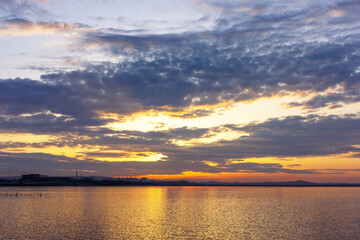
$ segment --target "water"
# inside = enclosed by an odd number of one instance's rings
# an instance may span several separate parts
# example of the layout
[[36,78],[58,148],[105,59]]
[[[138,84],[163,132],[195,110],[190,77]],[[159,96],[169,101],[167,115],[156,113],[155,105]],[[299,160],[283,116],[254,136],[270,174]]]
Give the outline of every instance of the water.
[[1,187],[0,192],[0,239],[360,239],[360,188],[302,187],[25,187]]

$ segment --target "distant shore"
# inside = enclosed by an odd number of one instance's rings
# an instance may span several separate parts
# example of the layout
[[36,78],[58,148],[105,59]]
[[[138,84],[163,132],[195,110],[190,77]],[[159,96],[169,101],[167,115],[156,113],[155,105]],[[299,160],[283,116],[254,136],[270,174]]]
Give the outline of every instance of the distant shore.
[[87,186],[152,186],[169,186],[190,187],[194,186],[199,187],[209,187],[207,186],[216,187],[360,187],[360,183],[323,183],[301,182],[262,182],[232,183],[204,183],[185,181],[161,181],[157,180],[153,181],[143,182],[137,181],[139,182],[113,181],[109,181],[106,180],[102,181],[98,181],[86,182],[82,181],[64,182],[25,182],[27,183],[19,182],[0,182],[0,187],[25,187],[48,186],[62,186],[60,187],[68,186],[80,186],[78,187]]

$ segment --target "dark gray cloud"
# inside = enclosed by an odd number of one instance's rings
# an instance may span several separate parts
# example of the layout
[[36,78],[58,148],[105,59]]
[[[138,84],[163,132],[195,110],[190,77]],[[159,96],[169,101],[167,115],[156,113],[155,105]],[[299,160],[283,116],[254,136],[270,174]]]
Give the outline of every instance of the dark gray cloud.
[[[227,100],[239,101],[303,90],[307,90],[315,93],[342,86],[336,94],[326,96],[320,95],[305,103],[292,103],[291,106],[303,105],[309,108],[314,108],[327,106],[334,107],[347,103],[359,101],[360,57],[359,51],[360,37],[359,15],[355,14],[360,7],[354,0],[316,4],[292,3],[301,8],[288,9],[286,4],[262,2],[249,4],[252,14],[245,18],[226,13],[219,19],[218,24],[214,29],[200,32],[186,32],[179,34],[142,34],[132,35],[120,34],[113,29],[103,29],[84,32],[80,44],[98,44],[100,50],[116,56],[121,55],[124,60],[120,63],[102,63],[98,65],[88,65],[85,69],[67,72],[58,72],[42,75],[42,82],[25,79],[0,80],[0,90],[5,93],[0,98],[0,113],[11,114],[33,113],[49,111],[77,118],[94,117],[100,112],[110,113],[127,114],[148,109],[172,108],[176,111],[190,105],[214,104]],[[225,2],[221,3],[207,2],[223,9],[233,9],[234,3]],[[330,16],[333,10],[344,11],[338,16]],[[12,19],[23,24],[25,20]],[[202,116],[209,112],[197,112]],[[192,114],[183,114],[184,119]]]
[[336,108],[341,107],[347,104],[355,103],[360,101],[360,93],[358,89],[360,89],[357,85],[354,89],[355,90],[350,90],[343,93],[331,93],[324,95],[319,95],[315,96],[309,100],[304,102],[293,102],[289,103],[290,108],[291,107],[295,107],[300,106],[309,109],[315,109],[325,107]]
[[[232,141],[221,141],[216,143],[193,146],[178,146],[173,144],[171,140],[184,140],[201,137],[216,129],[195,129],[184,128],[161,131],[144,132],[136,131],[113,131],[109,137],[108,132],[95,131],[82,136],[75,133],[47,143],[28,144],[27,146],[38,147],[40,152],[43,147],[54,145],[59,146],[100,146],[103,151],[93,152],[83,152],[79,160],[67,157],[36,153],[31,154],[2,152],[0,158],[0,164],[11,166],[15,169],[34,169],[38,168],[47,172],[57,173],[57,169],[61,169],[63,175],[77,169],[95,171],[95,174],[126,175],[153,174],[178,174],[185,171],[196,171],[213,173],[226,172],[251,172],[274,173],[281,172],[295,174],[315,174],[328,173],[315,170],[297,170],[292,168],[299,165],[286,166],[286,162],[280,160],[264,164],[243,161],[244,158],[269,157],[290,157],[337,154],[360,151],[355,145],[360,145],[360,120],[356,118],[322,117],[314,115],[309,117],[294,116],[281,119],[271,119],[262,123],[252,123],[244,126],[232,125],[224,125],[223,128],[247,132],[250,136],[244,136]],[[145,151],[159,153],[168,156],[157,162],[104,162],[93,160],[96,158],[105,159],[109,157],[116,158],[129,157],[131,153],[143,155]],[[24,147],[24,143],[1,144],[3,148]],[[210,167],[206,162],[214,162],[218,164]]]
[[59,84],[45,84],[41,82],[28,79],[10,79],[0,80],[0,90],[2,93],[0,96],[0,113],[3,114],[17,115],[25,113],[35,113],[47,111],[47,110],[55,113],[59,113],[67,115],[81,115],[85,106],[80,102],[76,100],[76,93],[72,91],[70,87]]
[[226,126],[232,129],[243,130],[251,135],[242,137],[236,141],[224,143],[229,145],[230,147],[225,146],[225,150],[231,147],[237,152],[254,156],[294,156],[317,155],[325,155],[352,152],[358,152],[360,148],[354,147],[360,143],[359,131],[360,121],[358,118],[340,118],[332,116],[327,117],[315,116],[305,117],[293,116],[282,119],[271,119],[263,123],[255,123],[240,127],[232,125]]
[[[96,135],[96,138],[86,139],[79,138],[76,144],[87,145],[91,146],[96,145],[101,146],[108,149],[115,150],[140,151],[144,151],[153,150],[156,152],[161,152],[168,150],[177,152],[176,147],[172,141],[175,140],[189,140],[195,138],[200,138],[208,135],[210,130],[211,129],[199,128],[185,128],[179,128],[160,131],[151,131],[147,132],[135,131],[114,131],[110,132],[111,136],[107,133],[102,135],[100,132],[96,131],[92,134]],[[87,135],[90,133],[86,133]]]
[[15,175],[24,173],[41,172],[45,172],[52,175],[73,175],[75,170],[82,171],[89,175],[110,175],[114,176],[118,175],[127,176],[151,174],[179,174],[185,171],[198,171],[214,173],[225,172],[253,172],[272,173],[281,172],[299,174],[315,174],[315,172],[308,170],[294,170],[288,169],[279,164],[240,163],[220,167],[222,168],[211,167],[201,162],[184,162],[170,161],[148,162],[109,162],[86,160],[79,160],[67,157],[40,153],[18,153],[0,152],[0,174],[11,174]]
[[[87,70],[43,75],[42,82],[23,79],[5,80],[0,81],[0,89],[3,93],[0,99],[0,111],[4,114],[15,114],[41,112],[46,110],[75,117],[93,116],[100,112],[126,114],[147,109],[163,107],[172,107],[177,108],[197,104],[214,104],[230,99],[237,101],[252,99],[263,96],[269,96],[287,91],[309,90],[314,92],[326,90],[330,87],[343,86],[345,103],[349,101],[356,102],[359,98],[357,89],[359,85],[360,74],[357,69],[360,64],[360,59],[357,53],[358,42],[344,44],[325,44],[284,46],[260,57],[247,52],[243,46],[237,46],[230,49],[223,49],[219,46],[209,45],[205,43],[182,49],[169,49],[147,55],[153,60],[146,60],[146,55],[131,61],[119,64],[106,64],[98,66],[89,66]],[[342,99],[338,98],[341,104]]]
[[357,118],[347,118],[312,116],[306,117],[295,116],[282,119],[271,119],[262,123],[254,123],[243,126],[231,125],[225,125],[228,129],[246,132],[250,136],[243,136],[235,140],[229,141],[221,141],[216,143],[199,145],[190,147],[181,147],[168,145],[159,147],[155,146],[150,149],[156,151],[168,156],[168,160],[180,161],[210,161],[222,164],[231,159],[240,159],[252,157],[285,157],[312,156],[316,155],[322,156],[352,152],[357,152],[360,150],[354,145],[359,145],[360,141],[360,120]]
[[[97,167],[98,164],[90,162],[91,161],[84,162],[71,158],[67,157],[41,153],[18,153],[0,152],[0,165],[2,166],[0,174],[3,175],[20,175],[26,173],[38,173],[38,172],[51,174],[54,175],[68,175],[73,170],[91,170]],[[66,169],[69,171],[63,173],[58,169]]]
[[[220,163],[232,159],[240,159],[250,157],[264,157],[268,156],[281,157],[289,157],[336,154],[360,151],[355,145],[360,145],[360,120],[353,116],[342,118],[333,116],[323,117],[317,115],[306,117],[297,116],[287,117],[283,119],[271,119],[262,123],[252,123],[244,126],[230,125],[208,129],[204,128],[181,128],[158,131],[143,132],[139,131],[116,131],[100,127],[104,122],[92,119],[80,119],[70,120],[63,117],[55,117],[51,115],[30,116],[28,120],[9,120],[1,122],[1,132],[29,132],[47,134],[62,133],[56,139],[43,143],[31,144],[32,147],[61,146],[73,147],[78,146],[100,146],[106,151],[119,150],[134,152],[154,152],[161,153],[167,156],[169,161],[212,161]],[[225,129],[244,132],[250,134],[231,141],[222,141],[210,144],[201,144],[194,146],[177,146],[176,141],[180,140],[184,141],[199,138],[212,136],[214,133],[223,131]],[[12,147],[7,144],[3,144],[5,148]],[[13,147],[21,143],[12,143]]]
[[95,118],[79,118],[75,119],[64,116],[58,116],[51,114],[40,114],[42,113],[29,116],[20,116],[16,117],[4,116],[0,116],[0,120],[2,132],[27,133],[29,132],[37,134],[46,133],[76,132],[83,132],[81,133],[90,132],[85,127],[98,127],[103,125],[109,122],[108,120],[103,120]]
[[283,119],[271,119],[263,123],[253,123],[245,126],[229,125],[225,125],[224,128],[246,132],[250,136],[244,136],[232,141],[223,141],[216,143],[191,147],[185,146],[175,146],[172,140],[186,140],[203,137],[207,135],[211,132],[217,131],[217,129],[193,129],[183,128],[164,131],[141,132],[135,131],[123,131],[113,132],[111,136],[103,135],[96,133],[97,137],[92,139],[86,139],[78,138],[77,144],[98,145],[111,149],[122,150],[147,151],[158,152],[163,154],[169,156],[168,160],[181,161],[213,161],[221,163],[231,159],[239,159],[249,157],[262,157],[267,156],[288,157],[335,154],[351,152],[356,152],[359,150],[354,145],[360,144],[359,133],[360,120],[356,118],[348,118],[326,117],[315,116],[305,117],[296,116]]

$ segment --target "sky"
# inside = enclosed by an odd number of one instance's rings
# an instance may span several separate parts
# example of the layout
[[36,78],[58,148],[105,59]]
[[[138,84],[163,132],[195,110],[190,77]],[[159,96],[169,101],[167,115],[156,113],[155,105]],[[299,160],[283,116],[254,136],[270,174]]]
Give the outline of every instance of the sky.
[[354,0],[289,0],[285,1],[277,0],[184,0],[180,1],[158,0],[61,0],[0,0],[0,176],[17,176],[22,174],[35,173],[57,176],[73,176],[77,170],[82,176],[144,177],[155,179],[182,179],[198,181],[238,181],[243,182],[304,180],[318,182],[360,182],[360,0]]

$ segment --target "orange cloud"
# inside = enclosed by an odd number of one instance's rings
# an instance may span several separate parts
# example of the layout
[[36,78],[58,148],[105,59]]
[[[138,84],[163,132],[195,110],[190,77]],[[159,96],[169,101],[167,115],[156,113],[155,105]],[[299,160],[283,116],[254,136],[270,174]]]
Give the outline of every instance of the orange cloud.
[[20,19],[12,19],[14,20],[9,20],[5,26],[0,28],[0,37],[22,36],[41,35],[50,35],[61,34],[65,35],[75,31],[80,31],[84,29],[84,28],[77,25],[61,22],[47,23],[43,22],[39,23],[34,23],[26,20]]

